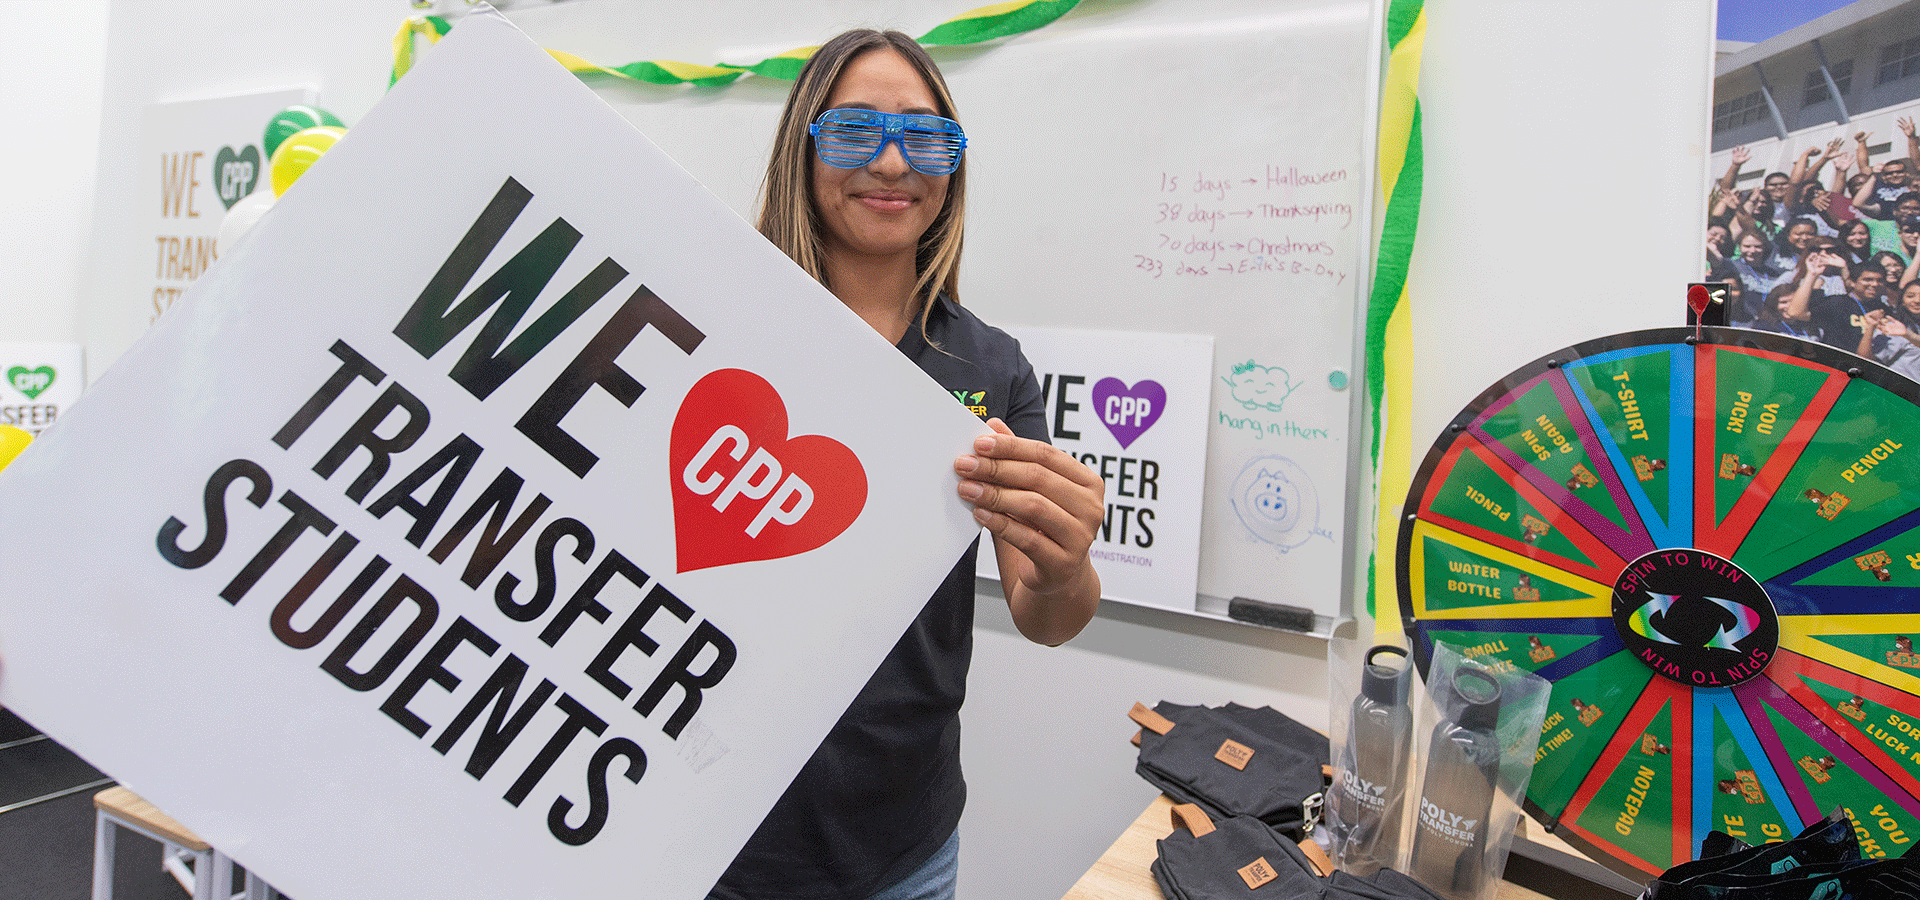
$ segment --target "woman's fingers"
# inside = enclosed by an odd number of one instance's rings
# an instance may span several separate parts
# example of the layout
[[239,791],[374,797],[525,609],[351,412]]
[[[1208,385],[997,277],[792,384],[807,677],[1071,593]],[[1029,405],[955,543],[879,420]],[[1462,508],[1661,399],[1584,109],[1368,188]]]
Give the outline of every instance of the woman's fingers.
[[959,496],[974,506],[980,524],[1026,554],[1035,567],[1035,575],[1044,582],[1068,579],[1079,570],[1105,513],[1104,484],[1098,476],[1069,454],[1042,441],[1024,439],[1012,434],[999,419],[988,422],[995,432],[977,439],[973,455],[956,458],[955,469],[960,476]]

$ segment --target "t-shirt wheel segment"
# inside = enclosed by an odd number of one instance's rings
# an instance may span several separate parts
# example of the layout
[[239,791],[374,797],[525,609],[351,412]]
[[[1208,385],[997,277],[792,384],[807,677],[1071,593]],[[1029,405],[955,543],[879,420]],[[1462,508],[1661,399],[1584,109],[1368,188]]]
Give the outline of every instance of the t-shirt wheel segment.
[[1554,685],[1525,808],[1550,830],[1636,882],[1692,858],[1709,830],[1720,829],[1754,844],[1791,836],[1837,806],[1849,810],[1868,856],[1898,856],[1920,835],[1920,624],[1920,385],[1850,354],[1789,337],[1735,329],[1713,328],[1639,331],[1585,342],[1526,365],[1473,400],[1431,449],[1413,482],[1399,539],[1399,591],[1416,662],[1426,672],[1437,640],[1488,663],[1531,670]]

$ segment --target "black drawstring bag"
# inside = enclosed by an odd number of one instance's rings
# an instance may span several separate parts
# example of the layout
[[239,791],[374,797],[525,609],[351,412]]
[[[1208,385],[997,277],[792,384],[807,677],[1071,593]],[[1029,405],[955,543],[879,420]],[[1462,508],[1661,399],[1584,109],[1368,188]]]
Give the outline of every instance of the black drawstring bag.
[[[1860,859],[1859,844],[1850,820],[1837,809],[1833,814],[1805,828],[1791,840],[1779,843],[1749,846],[1719,831],[1714,831],[1702,843],[1702,858],[1674,866],[1648,884],[1640,900],[1677,900],[1693,895],[1684,893],[1689,883],[1711,876],[1728,877],[1751,874],[1770,874],[1779,869],[1824,863]],[[1734,848],[1731,852],[1716,852],[1723,848]]]
[[1237,816],[1214,823],[1198,805],[1180,804],[1173,809],[1174,832],[1158,842],[1158,856],[1149,868],[1168,900],[1417,900],[1440,900],[1406,875],[1385,868],[1364,879],[1337,870],[1327,878],[1299,845],[1252,816]]
[[[1673,867],[1648,884],[1640,900],[1808,900],[1852,897],[1891,900],[1920,897],[1920,858],[1863,859],[1853,824],[1843,811],[1837,810],[1786,842],[1751,847],[1716,831],[1702,843],[1703,858]],[[1734,851],[1710,856],[1715,849],[1728,849]]]
[[1818,900],[1852,898],[1879,900],[1909,900],[1920,897],[1920,871],[1910,859],[1862,859],[1813,865],[1789,869],[1777,874],[1709,875],[1680,886],[1678,896],[1691,900]]
[[1250,815],[1222,819],[1217,826],[1196,804],[1181,804],[1173,810],[1175,828],[1172,834],[1158,842],[1158,856],[1149,868],[1168,900],[1221,900],[1319,897],[1325,884],[1299,847]]
[[1327,782],[1328,744],[1326,736],[1269,708],[1183,706],[1162,701],[1152,711],[1137,703],[1129,716],[1142,726],[1136,772],[1178,802],[1197,805],[1215,820],[1250,815],[1296,841],[1306,836],[1308,803],[1317,805]]

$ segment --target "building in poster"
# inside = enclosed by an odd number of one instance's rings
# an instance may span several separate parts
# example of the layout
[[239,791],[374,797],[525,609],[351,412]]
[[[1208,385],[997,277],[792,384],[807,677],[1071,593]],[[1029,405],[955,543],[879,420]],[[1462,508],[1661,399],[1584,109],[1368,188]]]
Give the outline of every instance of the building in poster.
[[[1741,144],[1754,149],[1754,159],[1772,169],[1772,147],[1818,132],[1819,144],[1843,132],[1848,139],[1862,127],[1874,134],[1875,146],[1900,137],[1891,120],[1920,104],[1920,4],[1908,0],[1862,0],[1755,44],[1721,41],[1716,58],[1712,138],[1713,174],[1724,171],[1728,151]],[[1743,182],[1761,177],[1765,170],[1756,166]],[[1798,152],[1801,146],[1788,146],[1784,153]],[[1892,153],[1904,153],[1904,146],[1892,146]]]

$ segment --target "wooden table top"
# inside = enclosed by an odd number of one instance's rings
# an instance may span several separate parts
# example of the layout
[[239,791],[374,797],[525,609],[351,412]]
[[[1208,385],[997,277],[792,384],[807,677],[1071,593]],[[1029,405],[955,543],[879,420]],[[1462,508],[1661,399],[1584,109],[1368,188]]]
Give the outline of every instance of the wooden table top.
[[203,851],[210,849],[206,842],[175,820],[166,815],[144,799],[123,787],[115,786],[101,791],[94,796],[94,805],[127,821],[138,825],[190,850]]

